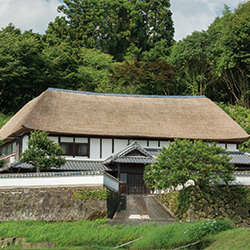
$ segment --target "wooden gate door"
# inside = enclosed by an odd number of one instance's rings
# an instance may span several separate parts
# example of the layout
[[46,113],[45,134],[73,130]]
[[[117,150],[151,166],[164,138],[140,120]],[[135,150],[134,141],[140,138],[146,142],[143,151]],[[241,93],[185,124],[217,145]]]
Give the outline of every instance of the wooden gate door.
[[141,174],[128,174],[128,194],[142,194],[143,188],[143,175]]

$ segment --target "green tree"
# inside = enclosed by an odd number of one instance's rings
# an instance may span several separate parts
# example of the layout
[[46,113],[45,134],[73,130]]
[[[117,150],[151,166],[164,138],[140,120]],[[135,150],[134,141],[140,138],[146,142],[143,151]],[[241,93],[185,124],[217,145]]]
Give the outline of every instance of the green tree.
[[51,168],[51,167],[55,167],[57,168],[64,164],[66,160],[60,156],[64,153],[61,147],[56,143],[48,138],[48,133],[44,131],[35,131],[31,133],[31,137],[28,141],[28,149],[25,150],[20,161],[23,162],[30,164],[35,168],[37,172],[40,172],[40,170],[47,170]]
[[[250,109],[239,105],[230,105],[222,103],[217,103],[217,105],[221,108],[233,119],[249,134],[250,134]],[[239,149],[246,152],[250,153],[250,140],[247,141],[239,145]]]
[[[142,1],[136,0],[128,1],[130,0],[64,0],[62,5],[58,7],[58,11],[64,13],[66,16],[56,18],[55,21],[50,23],[46,32],[46,39],[51,43],[67,43],[75,48],[79,48],[83,47],[100,49],[101,51],[113,55],[115,60],[122,61],[126,58],[131,59],[134,57],[143,58],[144,56],[152,60],[157,59],[168,51],[162,48],[163,43],[167,49],[173,44],[173,37],[174,31],[171,11],[169,9],[170,5],[169,0],[162,0],[152,1],[146,0]],[[159,46],[161,49],[154,49]],[[160,50],[160,55],[157,54]]]
[[182,82],[186,89],[184,94],[195,95],[202,95],[207,94],[207,90],[210,85],[215,82],[216,78],[211,61],[209,57],[208,48],[210,40],[206,31],[200,32],[196,31],[177,43],[172,48],[171,54],[168,60],[169,63],[176,66],[176,72],[177,76],[176,80]]
[[109,68],[111,68],[113,64],[113,58],[111,55],[102,53],[100,50],[95,49],[91,49],[81,48],[77,54],[78,58],[78,74],[80,81],[80,83],[78,89],[82,90],[83,91],[89,91],[94,92],[99,90],[99,86],[107,86],[109,83],[109,77],[108,79],[109,72]]
[[227,11],[223,14],[227,16],[227,21],[223,27],[218,32],[217,38],[215,41],[215,47],[217,47],[216,53],[217,51],[216,57],[214,57],[216,68],[219,76],[221,76],[226,83],[229,90],[231,94],[236,102],[247,107],[250,107],[250,74],[249,76],[250,68],[250,35],[249,31],[250,23],[250,1],[248,1],[240,4],[233,14],[231,14]]
[[192,141],[185,139],[186,140],[175,139],[175,141],[171,143],[168,148],[163,147],[160,153],[156,159],[156,163],[153,163],[145,167],[144,178],[149,188],[153,188],[164,189],[181,185],[184,189],[187,181],[192,180],[194,183],[196,188],[200,190],[213,184],[217,184],[220,180],[226,183],[226,184],[234,179],[232,174],[234,169],[233,165],[229,163],[230,159],[227,154],[223,154],[225,150],[213,144],[209,144],[199,140]]
[[101,92],[108,92],[130,94],[136,94],[159,95],[172,94],[173,82],[173,78],[174,74],[172,66],[163,60],[157,60],[153,62],[147,61],[138,61],[136,58],[131,61],[126,60],[122,63],[119,63],[110,68],[109,73],[109,81],[106,85],[104,84],[99,85],[97,90]]

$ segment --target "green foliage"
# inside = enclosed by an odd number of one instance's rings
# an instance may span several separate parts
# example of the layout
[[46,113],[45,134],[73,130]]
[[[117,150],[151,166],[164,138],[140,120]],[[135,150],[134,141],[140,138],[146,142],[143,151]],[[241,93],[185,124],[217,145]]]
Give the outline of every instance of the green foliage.
[[0,113],[0,129],[5,125],[12,116],[12,114],[9,114],[7,115],[3,113]]
[[64,13],[66,16],[56,18],[55,21],[50,23],[46,32],[46,40],[53,44],[64,43],[69,44],[74,48],[80,48],[82,47],[99,49],[104,52],[114,56],[115,60],[121,61],[125,58],[130,59],[138,56],[141,60],[144,56],[148,59],[152,60],[157,59],[168,54],[168,49],[172,44],[174,31],[171,11],[169,9],[170,5],[169,0],[153,1],[104,0],[98,1],[89,0],[85,1],[68,0],[64,0],[62,5],[58,7],[58,11]]
[[207,89],[209,86],[215,79],[215,77],[212,66],[211,66],[207,52],[208,40],[209,38],[207,32],[204,31],[200,32],[195,31],[184,39],[173,46],[171,55],[168,60],[168,62],[176,66],[177,78],[176,80],[181,82],[181,84],[185,84],[186,89],[184,94],[193,95],[202,95],[207,94]]
[[59,145],[53,141],[48,138],[48,133],[44,131],[35,131],[31,133],[30,138],[28,141],[28,149],[26,149],[22,155],[21,162],[25,162],[32,165],[37,171],[38,172],[41,170],[47,170],[51,168],[51,167],[55,167],[57,168],[64,164],[66,162],[64,158],[60,157],[63,153],[63,151]]
[[14,112],[18,110],[34,97],[38,95],[49,87],[61,87],[75,89],[80,86],[78,86],[80,79],[77,68],[78,64],[77,58],[73,56],[70,49],[63,45],[52,47],[45,44],[41,35],[33,33],[29,31],[22,33],[12,25],[10,25],[0,31],[0,103],[2,110],[0,111],[5,113]]
[[77,198],[85,200],[92,200],[96,199],[101,200],[107,200],[109,198],[113,197],[113,192],[107,189],[99,189],[95,190],[85,189],[83,191],[82,189],[80,193],[74,193],[74,196]]
[[220,233],[213,236],[208,237],[208,240],[212,243],[204,250],[215,250],[213,249],[220,250],[233,250],[240,249],[249,250],[250,248],[250,244],[249,239],[250,235],[249,228],[241,228],[237,229],[234,229],[225,231]]
[[117,64],[110,68],[109,73],[109,81],[106,85],[102,84],[99,86],[98,90],[102,92],[108,92],[130,94],[149,94],[158,95],[170,94],[174,90],[173,83],[173,77],[174,73],[171,65],[169,65],[166,61],[162,60],[157,60],[153,62],[145,61],[139,61],[134,58],[131,62],[126,60],[121,64]]
[[[116,246],[129,242],[130,241],[142,237],[144,238],[129,246],[132,249],[173,249],[193,242],[193,236],[191,232],[195,231],[196,239],[202,239],[209,235],[213,235],[224,230],[233,228],[229,222],[225,221],[213,221],[193,223],[182,223],[184,224],[175,223],[167,225],[159,225],[155,224],[134,226],[124,226],[120,225],[110,226],[105,224],[107,220],[98,220],[94,221],[62,222],[49,223],[37,221],[3,222],[0,225],[0,238],[11,237],[27,237],[27,242],[42,242],[46,241],[57,242],[57,249],[73,248],[74,249],[112,249]],[[205,229],[205,234],[201,231]]]
[[230,219],[237,225],[245,226],[250,222],[249,218],[250,202],[250,190],[248,187],[240,186],[222,186],[212,187],[206,188],[201,190],[194,186],[190,186],[186,188],[181,190],[163,194],[159,196],[162,202],[175,214],[178,219],[182,221],[189,220],[202,220],[210,218],[217,219]]
[[230,17],[227,22],[223,29],[221,30],[219,40],[218,38],[216,42],[216,46],[221,45],[220,55],[215,58],[217,68],[219,73],[223,78],[226,83],[231,95],[235,98],[236,102],[247,107],[250,107],[250,78],[249,74],[250,66],[250,53],[249,48],[250,40],[249,31],[250,21],[249,17],[250,13],[250,3],[248,0],[247,2],[239,4],[238,8],[235,11]]
[[185,184],[191,179],[195,185],[201,188],[216,184],[221,181],[227,183],[233,180],[233,176],[232,173],[234,169],[234,165],[229,164],[230,158],[222,152],[226,151],[220,147],[216,147],[214,143],[209,144],[199,140],[189,141],[191,140],[183,140],[175,139],[175,141],[171,143],[168,148],[163,147],[156,160],[157,162],[145,167],[144,178],[149,188],[155,188],[164,189],[181,185],[185,188]]
[[234,228],[231,222],[226,220],[214,220],[208,219],[208,220],[195,224],[191,229],[186,231],[190,236],[190,237],[193,241],[194,242],[198,240],[199,240],[205,236],[209,235],[213,235],[219,232],[225,231],[229,229],[233,229]]
[[[249,134],[250,134],[250,112],[249,108],[246,108],[239,105],[234,105],[236,106],[231,105],[227,105],[220,102],[221,103],[215,103],[221,108],[233,119]],[[243,143],[244,144],[239,145],[239,149],[243,151],[248,152],[250,153],[250,140],[247,141]]]
[[249,93],[250,87],[249,72],[250,68],[249,53],[249,42],[250,44],[249,28],[250,2],[248,1],[239,5],[237,9],[233,12],[230,11],[228,6],[225,5],[222,16],[216,18],[206,31],[198,32],[196,31],[179,42],[172,46],[171,53],[168,59],[168,63],[175,65],[176,81],[180,87],[180,91],[185,94],[200,95],[204,94],[215,101],[229,102],[233,104],[237,103],[243,106],[250,107]]
[[78,89],[85,91],[93,91],[91,92],[99,91],[99,86],[105,86],[109,84],[108,74],[109,74],[108,70],[113,64],[113,58],[111,55],[102,53],[100,50],[95,49],[91,49],[81,48],[77,54],[78,58],[78,72],[81,83]]

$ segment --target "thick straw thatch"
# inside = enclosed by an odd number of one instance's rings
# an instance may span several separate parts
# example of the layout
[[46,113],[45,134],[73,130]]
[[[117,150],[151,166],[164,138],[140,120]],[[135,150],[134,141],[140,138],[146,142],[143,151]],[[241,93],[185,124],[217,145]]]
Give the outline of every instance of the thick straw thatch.
[[2,140],[8,140],[12,137],[27,131],[36,129],[48,131],[49,133],[87,135],[103,136],[170,139],[175,138],[204,139],[203,140],[242,142],[249,138],[248,134],[222,110],[206,97],[162,97],[118,95],[109,95],[49,89],[23,107],[0,131]]

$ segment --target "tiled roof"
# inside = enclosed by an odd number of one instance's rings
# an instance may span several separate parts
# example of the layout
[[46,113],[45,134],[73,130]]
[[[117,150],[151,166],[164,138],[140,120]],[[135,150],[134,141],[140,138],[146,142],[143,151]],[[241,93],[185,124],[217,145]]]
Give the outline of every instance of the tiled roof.
[[[250,165],[250,154],[242,151],[226,151],[224,152],[229,153],[229,157],[231,158],[230,163],[235,164],[241,164]],[[155,157],[157,157],[160,151],[160,150],[155,149],[152,149],[148,150],[148,152]]]
[[250,154],[245,152],[240,151],[237,151],[233,152],[229,152],[229,157],[231,157],[230,163],[237,164],[246,164],[246,165],[250,164]]
[[[140,146],[137,142],[133,142],[123,149],[117,153],[112,155],[105,160],[106,163],[114,162],[118,163],[140,163],[147,164],[152,163],[153,157],[154,156],[150,154],[150,152]],[[137,151],[141,154],[139,155],[129,155],[129,154],[134,151]]]
[[26,178],[43,177],[56,177],[69,176],[73,176],[90,175],[101,175],[104,173],[101,171],[82,171],[66,172],[63,171],[59,172],[41,172],[37,173],[35,172],[29,173],[31,172],[25,173],[6,174],[0,175],[0,178]]
[[[77,171],[107,171],[112,170],[101,162],[103,161],[90,161],[72,160],[67,160],[67,162],[59,168],[52,167],[51,169],[53,170],[66,171],[72,171],[70,170]],[[14,168],[18,168],[29,169],[33,167],[29,164],[25,163],[16,162],[9,167]]]
[[134,157],[128,156],[130,157],[122,157],[115,160],[112,162],[127,163],[132,163],[145,164],[149,164],[153,162],[154,160],[152,158],[140,157],[132,156]]

